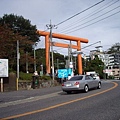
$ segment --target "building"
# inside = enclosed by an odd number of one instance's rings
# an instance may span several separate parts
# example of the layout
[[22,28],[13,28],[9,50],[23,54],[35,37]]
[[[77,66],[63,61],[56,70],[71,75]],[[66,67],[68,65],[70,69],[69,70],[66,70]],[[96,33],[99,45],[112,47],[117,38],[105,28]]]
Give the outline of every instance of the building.
[[104,64],[104,71],[102,71],[108,75],[106,76],[113,76],[117,79],[120,78],[120,53],[116,53],[108,54],[102,50],[102,46],[100,46],[96,47],[96,50],[94,50],[90,51],[90,56],[91,60],[95,58],[96,54],[100,60],[101,59]]

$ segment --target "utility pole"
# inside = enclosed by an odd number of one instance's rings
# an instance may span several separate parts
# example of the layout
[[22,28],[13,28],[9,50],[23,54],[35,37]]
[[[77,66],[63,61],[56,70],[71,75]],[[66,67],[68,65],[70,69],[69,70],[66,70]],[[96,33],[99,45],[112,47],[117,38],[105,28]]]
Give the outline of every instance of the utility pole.
[[70,57],[70,45],[68,45],[68,67],[69,69]]
[[35,43],[34,45],[34,73],[36,70],[36,56],[35,47]]
[[17,77],[19,80],[19,61],[20,57],[19,48],[19,40],[17,40]]
[[73,62],[72,57],[72,53],[71,55],[72,51],[72,42],[70,40],[70,61]]
[[29,73],[28,68],[28,52],[26,52],[26,73]]
[[18,86],[19,74],[19,61],[20,57],[19,48],[19,40],[17,40],[17,77],[16,84],[16,88],[18,91]]
[[59,59],[57,59],[57,69],[59,69]]
[[71,61],[72,63],[72,53],[71,55],[72,51],[72,44],[70,40],[70,45],[68,45],[68,64],[69,66]]
[[52,62],[52,73],[53,85],[54,83],[54,59],[53,52],[53,48],[52,35],[52,29],[55,28],[55,27],[56,26],[51,24],[51,20],[50,19],[50,24],[46,25],[49,30],[50,28],[50,34],[49,39],[50,37],[51,50]]

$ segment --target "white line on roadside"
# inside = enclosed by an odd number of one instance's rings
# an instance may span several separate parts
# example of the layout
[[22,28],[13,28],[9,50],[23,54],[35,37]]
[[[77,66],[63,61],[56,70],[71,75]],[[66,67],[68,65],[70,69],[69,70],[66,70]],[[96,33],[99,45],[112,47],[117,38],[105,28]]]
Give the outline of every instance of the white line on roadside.
[[0,108],[4,107],[13,106],[11,105],[16,105],[24,103],[31,102],[43,99],[50,98],[56,96],[60,95],[58,94],[62,92],[63,91],[58,91],[60,92],[57,92],[45,95],[39,96],[31,97],[24,99],[14,101],[2,103],[0,104]]

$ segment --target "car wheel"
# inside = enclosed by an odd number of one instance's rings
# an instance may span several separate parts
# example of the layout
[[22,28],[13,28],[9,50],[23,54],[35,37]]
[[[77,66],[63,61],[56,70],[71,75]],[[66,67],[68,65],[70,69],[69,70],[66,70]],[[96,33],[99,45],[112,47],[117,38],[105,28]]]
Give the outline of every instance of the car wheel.
[[72,91],[67,91],[67,94],[71,94]]
[[86,93],[87,93],[89,89],[87,84],[86,86],[85,84],[84,91]]
[[99,81],[98,86],[98,87],[96,88],[101,89],[101,83]]

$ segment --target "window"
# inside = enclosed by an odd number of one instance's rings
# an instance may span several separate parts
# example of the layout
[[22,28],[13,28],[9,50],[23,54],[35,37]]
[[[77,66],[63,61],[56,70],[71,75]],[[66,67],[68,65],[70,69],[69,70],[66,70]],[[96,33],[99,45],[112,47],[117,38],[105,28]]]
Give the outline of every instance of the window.
[[83,76],[75,76],[73,77],[68,81],[72,81],[81,80],[83,79]]
[[88,76],[85,76],[85,80],[90,80],[90,76],[86,75]]

